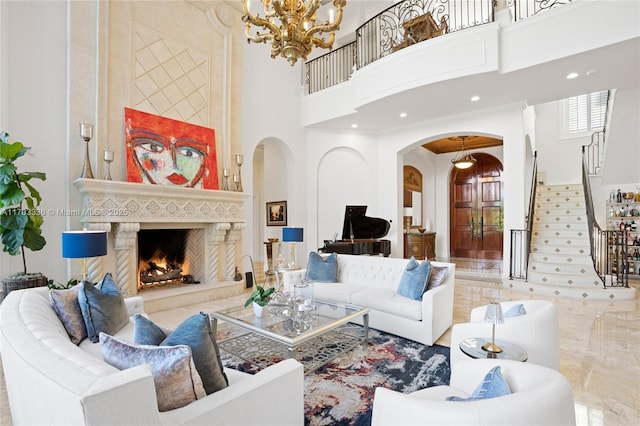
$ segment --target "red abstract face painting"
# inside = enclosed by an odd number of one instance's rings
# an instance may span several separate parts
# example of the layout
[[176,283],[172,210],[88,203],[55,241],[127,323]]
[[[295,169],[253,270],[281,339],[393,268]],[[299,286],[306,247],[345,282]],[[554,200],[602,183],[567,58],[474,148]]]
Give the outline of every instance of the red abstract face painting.
[[125,132],[127,151],[127,175],[128,181],[170,186],[191,187],[209,189],[218,189],[217,167],[214,130],[207,128],[131,109],[125,107]]

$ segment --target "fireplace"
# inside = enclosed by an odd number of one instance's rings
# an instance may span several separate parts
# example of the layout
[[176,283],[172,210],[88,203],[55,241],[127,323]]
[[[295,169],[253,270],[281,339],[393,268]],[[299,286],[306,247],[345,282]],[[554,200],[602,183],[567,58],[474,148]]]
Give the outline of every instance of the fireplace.
[[139,277],[138,286],[139,290],[161,286],[180,284],[199,284],[204,278],[202,269],[198,263],[198,252],[203,251],[201,234],[202,230],[194,229],[145,229],[138,232],[138,256],[139,264],[138,273]]
[[[140,258],[138,250],[141,238],[145,238],[147,231],[154,230],[160,234],[159,239],[174,238],[162,236],[163,231],[176,231],[170,234],[185,233],[184,261],[179,267],[183,270],[180,274],[192,276],[195,281],[215,285],[226,285],[233,280],[235,266],[240,265],[242,232],[245,228],[243,203],[250,195],[239,192],[173,187],[135,183],[80,178],[73,182],[83,196],[83,224],[89,229],[107,231],[109,236],[108,256],[89,259],[89,280],[98,281],[105,272],[112,272],[122,291],[128,295],[136,295],[140,287]],[[158,275],[171,272],[167,265],[157,265],[163,268],[157,270]]]

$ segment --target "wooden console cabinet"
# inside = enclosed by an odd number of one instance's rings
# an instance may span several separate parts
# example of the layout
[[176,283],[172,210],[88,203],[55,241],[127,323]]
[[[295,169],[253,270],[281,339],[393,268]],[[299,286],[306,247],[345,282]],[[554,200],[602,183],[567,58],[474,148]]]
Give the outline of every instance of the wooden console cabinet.
[[426,232],[424,233],[404,233],[404,257],[407,258],[413,257],[418,260],[422,260],[426,259],[431,260],[436,260],[435,249],[435,242],[436,232]]

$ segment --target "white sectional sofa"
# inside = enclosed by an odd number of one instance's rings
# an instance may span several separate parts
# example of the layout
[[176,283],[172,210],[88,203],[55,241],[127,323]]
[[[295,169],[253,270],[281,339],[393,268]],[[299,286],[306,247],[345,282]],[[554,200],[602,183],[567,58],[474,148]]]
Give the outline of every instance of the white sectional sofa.
[[[453,324],[453,312],[455,264],[433,261],[430,265],[449,268],[441,285],[425,292],[421,301],[413,300],[398,294],[397,290],[404,271],[409,259],[405,259],[373,256],[343,255],[338,253],[337,258],[338,267],[336,283],[314,282],[314,296],[316,300],[357,305],[370,308],[369,321],[370,327],[406,338],[431,346]],[[292,291],[294,284],[306,278],[306,269],[284,271],[283,276],[283,285],[286,291]]]
[[[151,367],[146,364],[120,371],[103,361],[98,348],[100,344],[85,341],[78,346],[72,343],[64,327],[51,306],[47,287],[10,292],[0,306],[0,348],[13,424],[102,425],[193,425],[201,424],[248,425],[259,424],[282,425],[301,425],[304,421],[303,366],[295,360],[286,360],[252,375],[225,368],[229,386],[183,407],[159,413]],[[125,299],[129,315],[144,312],[141,297]],[[133,327],[131,322],[114,336],[120,339],[132,342]]]

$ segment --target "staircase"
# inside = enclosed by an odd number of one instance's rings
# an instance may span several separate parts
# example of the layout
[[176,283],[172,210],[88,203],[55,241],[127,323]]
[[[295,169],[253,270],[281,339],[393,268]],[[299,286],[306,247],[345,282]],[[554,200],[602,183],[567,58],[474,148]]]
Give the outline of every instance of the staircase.
[[595,272],[590,254],[590,245],[584,193],[581,183],[573,185],[551,185],[538,187],[535,203],[535,210],[528,270],[528,282],[512,281],[510,285],[513,289],[541,295],[556,297],[567,297],[583,299],[633,299],[635,295],[635,288],[604,288],[601,280]]

